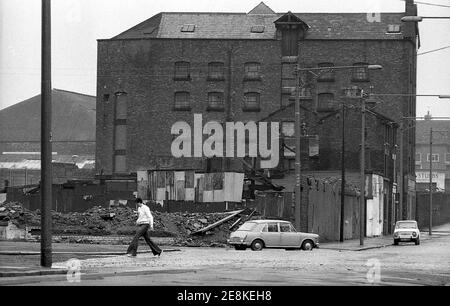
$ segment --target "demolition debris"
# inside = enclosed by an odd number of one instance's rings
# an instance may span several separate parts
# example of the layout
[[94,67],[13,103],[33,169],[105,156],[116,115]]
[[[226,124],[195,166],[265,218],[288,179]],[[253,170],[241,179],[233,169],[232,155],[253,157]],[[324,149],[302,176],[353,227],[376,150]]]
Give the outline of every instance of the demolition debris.
[[[238,211],[219,213],[168,213],[152,211],[154,218],[154,230],[149,235],[155,237],[173,237],[177,246],[225,246],[231,230],[238,225],[242,224],[251,217],[256,219],[254,210],[244,209]],[[129,236],[134,235],[137,216],[137,211],[127,206],[110,207],[108,208],[97,206],[84,212],[62,213],[52,211],[52,231],[55,235],[116,236]],[[40,226],[40,210],[32,211],[25,208],[19,203],[12,202],[0,204],[0,221],[9,221],[21,229],[27,226]]]

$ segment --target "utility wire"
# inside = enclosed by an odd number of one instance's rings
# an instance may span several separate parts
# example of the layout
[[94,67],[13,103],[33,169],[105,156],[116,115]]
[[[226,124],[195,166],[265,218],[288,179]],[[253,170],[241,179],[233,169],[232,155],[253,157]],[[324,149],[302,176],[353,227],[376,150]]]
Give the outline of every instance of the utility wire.
[[440,48],[424,52],[416,54],[418,55],[422,55],[438,51],[443,50],[449,48],[450,48],[450,46],[447,46]]
[[[414,3],[419,4],[431,6],[442,7],[450,8],[450,6],[448,5],[438,4],[426,2],[416,1],[414,1]],[[404,2],[407,0],[399,0]]]

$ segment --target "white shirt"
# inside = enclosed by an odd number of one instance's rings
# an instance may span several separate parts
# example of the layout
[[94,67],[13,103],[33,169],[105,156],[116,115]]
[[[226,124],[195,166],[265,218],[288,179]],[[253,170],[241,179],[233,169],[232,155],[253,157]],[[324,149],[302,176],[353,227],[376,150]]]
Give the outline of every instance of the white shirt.
[[139,214],[138,218],[136,222],[138,224],[149,224],[151,229],[152,227],[153,229],[153,217],[151,213],[150,209],[147,205],[143,204],[138,209],[138,214]]

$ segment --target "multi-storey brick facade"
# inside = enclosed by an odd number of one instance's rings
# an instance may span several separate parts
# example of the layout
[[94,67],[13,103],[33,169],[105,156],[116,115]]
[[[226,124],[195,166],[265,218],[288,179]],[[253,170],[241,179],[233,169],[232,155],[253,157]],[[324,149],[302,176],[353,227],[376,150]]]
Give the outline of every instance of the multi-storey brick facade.
[[[293,110],[290,99],[295,82],[292,72],[294,67],[345,66],[375,64],[384,66],[382,71],[350,69],[338,70],[319,79],[306,93],[310,97],[302,101],[302,119],[310,133],[318,134],[319,158],[305,159],[304,168],[314,170],[339,170],[341,121],[333,118],[335,109],[342,103],[354,104],[357,109],[350,110],[346,121],[349,134],[347,145],[350,169],[359,169],[358,149],[361,127],[357,101],[350,102],[341,97],[343,87],[357,86],[367,92],[386,94],[392,93],[415,94],[417,31],[416,24],[399,22],[404,15],[416,15],[416,8],[412,1],[407,0],[404,13],[382,13],[379,19],[370,14],[313,14],[293,13],[277,14],[262,3],[248,13],[161,13],[113,38],[98,41],[97,134],[96,166],[98,174],[133,173],[140,170],[170,169],[179,170],[205,169],[205,158],[174,158],[171,153],[172,134],[171,127],[176,121],[184,121],[192,126],[194,114],[202,114],[204,123],[211,120],[224,121],[257,121],[270,117],[284,107],[289,113],[285,121],[293,121]],[[404,117],[415,117],[415,97],[374,96],[373,113],[368,115],[368,166],[392,182],[393,170],[392,154],[401,134],[397,127]],[[411,206],[414,199],[408,189],[408,181],[414,182],[414,130],[407,127],[406,122],[403,135],[403,176],[404,202]],[[243,167],[238,159],[231,159],[234,171]],[[320,125],[322,116],[328,118]],[[402,167],[397,163],[397,171]]]

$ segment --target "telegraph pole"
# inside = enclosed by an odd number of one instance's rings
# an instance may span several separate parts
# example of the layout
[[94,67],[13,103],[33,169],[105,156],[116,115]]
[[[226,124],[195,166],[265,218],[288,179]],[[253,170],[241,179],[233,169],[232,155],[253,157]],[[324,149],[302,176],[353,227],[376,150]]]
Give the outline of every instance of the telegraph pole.
[[365,195],[365,110],[365,102],[364,93],[365,92],[361,91],[361,100],[362,104],[361,119],[362,128],[361,133],[361,163],[360,168],[361,182],[360,180],[361,185],[360,190],[361,188],[360,203],[359,211],[360,219],[360,246],[364,245],[364,223],[365,216],[364,218]]
[[41,73],[41,180],[40,184],[41,200],[41,267],[52,267],[52,240],[51,231],[52,219],[51,215],[52,197],[52,163],[51,126],[52,98],[51,75],[51,0],[42,0],[42,33],[41,58],[42,62]]
[[297,62],[298,64],[296,72],[296,80],[295,103],[295,153],[295,175],[296,179],[295,190],[295,225],[298,231],[300,229],[301,193],[301,130],[300,123],[301,125],[300,102],[300,95],[302,92],[303,83],[301,80],[301,71],[299,65],[299,56]]
[[429,235],[432,235],[432,201],[433,197],[432,190],[432,145],[433,129],[430,120],[430,148],[429,161],[430,165],[429,180]]
[[344,221],[345,215],[344,211],[345,199],[345,107],[343,102],[342,105],[342,143],[341,164],[341,205],[340,226],[340,242],[344,242]]

